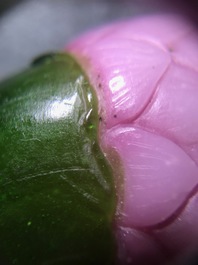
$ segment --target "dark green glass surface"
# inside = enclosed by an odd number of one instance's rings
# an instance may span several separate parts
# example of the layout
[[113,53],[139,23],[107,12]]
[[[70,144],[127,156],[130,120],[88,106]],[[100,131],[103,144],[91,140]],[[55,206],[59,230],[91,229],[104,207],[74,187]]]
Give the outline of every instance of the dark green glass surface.
[[112,229],[112,222],[115,206],[115,194],[113,186],[112,173],[98,145],[97,134],[98,127],[97,102],[96,97],[80,68],[70,56],[65,54],[52,54],[35,60],[31,67],[22,73],[0,84],[0,264],[11,265],[67,265],[95,264],[104,265],[113,263],[115,247]]

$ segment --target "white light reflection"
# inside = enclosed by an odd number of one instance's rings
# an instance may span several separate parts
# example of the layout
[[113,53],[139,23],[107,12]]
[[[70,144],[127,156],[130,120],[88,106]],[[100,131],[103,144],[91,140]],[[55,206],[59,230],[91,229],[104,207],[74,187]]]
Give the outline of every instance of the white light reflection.
[[88,93],[87,96],[89,102],[91,102],[92,98],[92,97],[91,93]]
[[120,75],[113,77],[109,82],[109,86],[111,90],[113,93],[120,90],[121,89],[126,85],[124,78],[122,75]]
[[68,98],[64,99],[58,98],[49,102],[45,103],[45,108],[42,109],[42,111],[37,112],[35,115],[36,120],[51,119],[56,120],[69,116],[73,111],[74,105],[77,99],[77,93]]

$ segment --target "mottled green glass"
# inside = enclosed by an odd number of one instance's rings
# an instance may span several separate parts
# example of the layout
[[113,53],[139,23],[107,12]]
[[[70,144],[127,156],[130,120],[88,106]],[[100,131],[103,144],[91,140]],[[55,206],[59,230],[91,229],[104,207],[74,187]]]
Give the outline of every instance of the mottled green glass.
[[115,250],[115,246],[112,228],[112,222],[115,206],[115,194],[112,176],[112,172],[99,147],[98,140],[98,127],[99,119],[97,113],[97,99],[83,72],[73,58],[66,54],[53,54],[36,59],[31,67],[22,73],[0,84],[0,264],[13,265],[95,265],[113,264]]

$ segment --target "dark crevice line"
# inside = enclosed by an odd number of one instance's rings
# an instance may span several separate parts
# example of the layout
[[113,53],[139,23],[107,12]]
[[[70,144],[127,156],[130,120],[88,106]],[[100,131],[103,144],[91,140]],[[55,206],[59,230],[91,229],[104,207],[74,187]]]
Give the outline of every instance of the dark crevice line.
[[[166,73],[169,69],[171,64],[171,61],[165,70],[162,75],[158,80],[154,89],[153,90],[153,91],[148,99],[147,103],[131,120],[131,118],[120,121],[119,126],[130,124],[130,128],[133,124],[134,125],[138,118],[142,115],[152,106],[155,99],[156,99],[159,88],[159,85],[162,80],[164,77]],[[119,124],[116,124],[109,128],[105,128],[107,129],[107,131],[115,129],[118,125]]]
[[165,245],[167,244],[165,244],[158,238],[157,237],[153,232],[153,231],[149,233],[145,233],[150,236],[159,248],[162,253],[163,253],[164,257],[164,261],[167,262],[164,264],[168,264],[166,263],[169,262],[175,255],[175,254],[174,250],[172,250]]
[[[123,121],[120,122],[120,124],[116,124],[112,126],[113,127],[107,129],[107,133],[110,131],[114,130],[122,126],[134,127],[142,130],[156,135],[161,137],[165,138],[173,143],[179,147],[195,164],[198,168],[198,162],[188,153],[186,151],[182,146],[182,144],[180,144],[173,138],[163,133],[158,129],[152,130],[152,128],[146,128],[135,122],[139,119],[139,117],[142,115],[148,110],[157,96],[158,89],[155,89],[149,100],[147,105],[137,114],[135,118],[131,119],[127,119]],[[158,87],[160,82],[163,78],[164,77],[161,77],[156,86],[156,88]],[[168,71],[168,67],[166,71]]]
[[[168,54],[172,54],[171,53],[168,48],[168,43],[166,42],[162,43],[159,38],[160,37],[154,37],[156,38],[156,42],[154,39],[153,41],[150,39],[145,38],[142,36],[136,36],[138,37],[134,37],[130,39],[136,41],[141,41],[154,46],[159,49],[168,53]],[[189,29],[188,29],[175,38],[172,38],[170,41],[170,43],[175,45],[176,44],[181,40],[186,37],[193,32],[194,27],[189,27]]]
[[[198,161],[197,161],[188,153],[187,152],[184,147],[180,143],[170,136],[163,134],[161,131],[157,130],[154,131],[150,128],[146,128],[146,129],[139,125],[139,124],[135,124],[133,125],[137,125],[132,127],[134,127],[142,129],[142,130],[156,135],[157,136],[159,136],[168,140],[174,144],[183,151],[186,155],[187,156],[194,162],[197,167],[198,167]],[[128,124],[131,126],[133,124]]]
[[[107,129],[106,134],[107,134],[111,131],[115,130],[123,126],[128,127],[137,128],[155,135],[158,136],[159,136],[168,140],[174,144],[182,150],[195,164],[198,168],[198,161],[195,160],[191,154],[187,153],[187,152],[184,147],[180,144],[173,138],[169,136],[164,134],[159,130],[158,129],[152,130],[152,128],[146,128],[135,122],[139,117],[139,115],[134,121],[129,119],[130,120],[126,120],[119,123],[121,124],[116,124],[110,128]],[[151,103],[144,108],[146,109]],[[140,115],[142,115],[141,113]]]
[[157,82],[155,86],[155,88],[154,88],[152,93],[148,99],[147,104],[145,104],[145,105],[142,109],[130,122],[133,123],[148,110],[150,109],[156,99],[157,95],[158,95],[159,87],[160,84],[164,78],[166,74],[170,68],[171,64],[171,62],[170,62],[165,70]]
[[[174,57],[174,49],[173,52],[170,52],[168,49],[167,43],[163,44],[157,42],[145,39],[136,39],[134,38],[133,40],[145,42],[145,43],[150,44],[163,51],[168,53],[170,56],[173,62],[177,65],[193,71],[198,72],[198,69],[194,68],[191,67],[191,66],[184,64],[180,62],[177,62]],[[184,38],[187,38],[192,32],[193,34],[193,27],[192,29],[182,34],[176,39],[175,40],[173,39],[171,43],[172,46],[177,46],[179,41],[180,41]]]
[[167,245],[161,241],[163,240],[161,240],[153,233],[152,232],[151,236],[154,241],[160,249],[164,255],[165,257],[165,261],[166,263],[164,264],[167,264],[167,262],[171,261],[172,258],[175,257],[175,250],[170,250],[172,249],[167,247],[169,246],[165,246]]
[[152,131],[152,129],[148,130],[150,129],[144,130],[146,129],[140,126],[137,126],[143,130],[151,133],[164,138],[168,140],[174,144],[183,151],[186,155],[187,156],[194,162],[197,167],[198,167],[198,162],[188,153],[186,151],[182,146],[182,144],[179,144],[178,141],[177,141],[171,137],[167,135],[166,135],[159,131],[158,130]]
[[[188,153],[187,152],[182,146],[182,144],[179,144],[175,139],[171,139],[171,137],[166,136],[165,138],[169,140],[179,147],[186,155],[187,156],[194,162],[197,167],[198,167],[198,161],[196,161],[193,157],[193,156]],[[164,137],[163,134],[162,136]]]
[[[158,249],[158,253],[159,251],[161,255],[161,257],[164,261],[165,262],[169,262],[173,257],[175,253],[168,248],[161,240],[157,238],[155,234],[154,234],[152,230],[150,231],[143,231],[140,229],[139,229],[128,227],[123,226],[121,227],[125,229],[128,228],[132,230],[134,230],[138,233],[140,233],[140,234],[148,239],[150,239],[148,240],[156,245]],[[115,227],[115,229],[114,232],[116,229]],[[154,264],[156,264],[155,262]]]
[[151,232],[150,233],[156,232],[154,231],[165,228],[172,224],[184,211],[190,200],[197,194],[198,194],[198,183],[191,191],[188,195],[184,201],[177,209],[177,210],[164,221],[154,225],[148,226],[143,227],[133,226],[133,229],[136,229],[143,232],[147,233]]

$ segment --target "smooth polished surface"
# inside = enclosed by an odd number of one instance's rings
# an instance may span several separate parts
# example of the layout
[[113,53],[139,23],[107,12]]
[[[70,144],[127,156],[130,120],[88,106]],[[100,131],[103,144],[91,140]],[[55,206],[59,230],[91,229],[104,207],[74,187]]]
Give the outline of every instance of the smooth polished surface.
[[114,238],[112,228],[112,223],[115,205],[115,196],[111,171],[98,146],[98,129],[97,101],[81,69],[70,56],[63,54],[50,54],[34,61],[33,65],[24,72],[0,84],[0,242],[0,264],[17,265],[36,265],[47,264],[62,265],[68,264],[75,265],[112,264],[114,257]]
[[[191,247],[196,249],[198,245],[198,228],[197,224],[198,198],[198,56],[198,31],[195,25],[184,16],[156,14],[152,16],[144,16],[109,25],[87,34],[73,42],[66,47],[75,57],[85,70],[99,98],[100,132],[100,143],[113,168],[118,198],[117,213],[115,218],[118,247],[118,253],[120,264],[127,265],[163,264],[179,257]],[[170,236],[172,241],[167,241]]]

